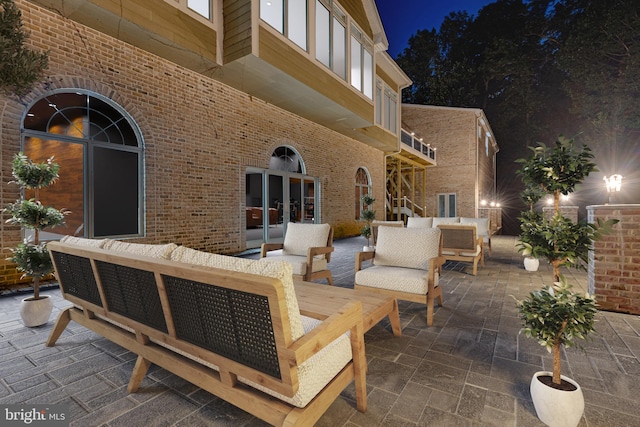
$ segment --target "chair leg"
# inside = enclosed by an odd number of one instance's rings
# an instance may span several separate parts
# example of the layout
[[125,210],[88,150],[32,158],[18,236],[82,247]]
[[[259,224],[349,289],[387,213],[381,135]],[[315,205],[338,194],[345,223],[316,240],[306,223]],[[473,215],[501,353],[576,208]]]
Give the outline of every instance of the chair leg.
[[426,314],[427,320],[427,326],[432,326],[433,322],[434,301],[434,299],[430,297],[427,297],[427,310]]

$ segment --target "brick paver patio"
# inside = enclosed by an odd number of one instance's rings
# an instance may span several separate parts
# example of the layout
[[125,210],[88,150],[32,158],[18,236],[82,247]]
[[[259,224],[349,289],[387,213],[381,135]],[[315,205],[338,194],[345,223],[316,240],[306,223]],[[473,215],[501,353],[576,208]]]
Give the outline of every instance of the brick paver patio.
[[[351,385],[317,424],[323,426],[540,426],[529,396],[529,382],[534,371],[551,368],[551,356],[534,341],[518,334],[520,324],[512,296],[520,298],[551,280],[551,270],[544,264],[536,274],[525,271],[512,236],[494,236],[493,252],[476,276],[470,275],[470,263],[447,264],[442,279],[445,306],[436,308],[433,327],[426,328],[424,305],[400,302],[403,337],[395,338],[384,320],[365,335],[369,368],[367,377],[369,408],[365,415],[355,410]],[[56,289],[42,291],[55,299],[55,314],[46,326],[26,329],[19,320],[18,305],[23,295],[3,295],[0,300],[0,403],[66,403],[71,406],[71,426],[259,426],[262,422],[189,383],[161,369],[152,367],[139,392],[128,395],[126,387],[136,356],[76,324],[71,323],[54,348],[45,348],[44,343],[59,311],[67,305]],[[602,312],[598,314],[597,333],[584,345],[585,351],[569,348],[563,363],[563,373],[577,380],[583,388],[586,406],[581,426],[640,426],[640,320],[639,316]],[[355,253],[364,243],[363,237],[336,240],[336,250],[330,263],[337,286],[353,287]],[[586,273],[566,269],[570,282],[586,290]]]

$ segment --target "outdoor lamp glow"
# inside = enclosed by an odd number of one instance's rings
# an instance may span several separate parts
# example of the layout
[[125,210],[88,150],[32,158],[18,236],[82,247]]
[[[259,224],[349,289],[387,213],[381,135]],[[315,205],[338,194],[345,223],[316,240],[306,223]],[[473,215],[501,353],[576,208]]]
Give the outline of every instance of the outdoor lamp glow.
[[621,188],[622,176],[618,174],[614,174],[609,177],[605,176],[603,178],[605,182],[606,188],[609,193],[614,192],[619,192]]

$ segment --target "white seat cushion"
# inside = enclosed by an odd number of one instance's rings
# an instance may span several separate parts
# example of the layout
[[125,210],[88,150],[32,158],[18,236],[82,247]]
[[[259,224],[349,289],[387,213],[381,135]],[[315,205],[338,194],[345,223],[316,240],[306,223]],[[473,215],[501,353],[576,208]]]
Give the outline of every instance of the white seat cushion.
[[[306,274],[307,264],[307,259],[306,255],[302,256],[298,255],[282,255],[283,250],[269,251],[265,258],[261,258],[260,261],[273,262],[284,261],[290,263],[292,267],[292,271],[294,275],[302,275]],[[324,256],[319,255],[314,257],[312,272],[322,271],[327,269],[328,264]]]
[[288,223],[283,245],[283,255],[297,255],[306,256],[310,247],[326,247],[331,227],[329,224],[314,224],[292,223]]
[[[459,253],[460,256],[473,257],[474,257],[480,254],[481,250],[480,246],[478,244],[475,252],[464,252],[464,251]],[[443,250],[441,255],[455,255],[454,251],[449,251]]]
[[428,291],[428,283],[427,281],[428,271],[416,269],[376,265],[356,272],[355,277],[355,283],[359,285],[371,287],[405,292],[425,295]]
[[409,217],[407,220],[407,228],[418,228],[420,227],[431,228],[433,223],[433,217]]
[[437,257],[439,253],[439,248],[440,230],[437,228],[408,228],[390,227],[380,226],[378,233],[378,237],[374,259],[374,264],[378,266],[387,266],[413,268],[427,271],[429,259]]
[[247,259],[208,253],[181,246],[174,250],[171,256],[171,260],[226,270],[242,272],[270,277],[278,279],[282,282],[290,324],[292,339],[296,340],[304,334],[299,308],[293,284],[291,265],[285,262],[263,263],[256,260]]

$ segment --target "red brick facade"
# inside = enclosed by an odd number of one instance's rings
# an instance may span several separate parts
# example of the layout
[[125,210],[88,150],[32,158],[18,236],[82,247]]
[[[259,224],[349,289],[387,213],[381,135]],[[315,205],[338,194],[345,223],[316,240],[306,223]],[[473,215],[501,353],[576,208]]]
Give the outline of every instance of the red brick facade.
[[[0,204],[4,206],[18,197],[17,187],[6,184],[11,178],[11,158],[21,148],[20,123],[27,107],[34,101],[56,89],[86,89],[107,97],[123,107],[142,130],[145,150],[145,238],[139,240],[151,243],[174,242],[198,249],[220,253],[236,253],[244,249],[245,187],[245,171],[247,167],[268,168],[271,153],[277,146],[289,145],[301,154],[308,175],[320,179],[322,221],[334,225],[336,237],[359,234],[360,225],[353,218],[354,178],[359,167],[365,167],[371,175],[374,197],[384,198],[384,153],[359,142],[144,51],[22,0],[17,0],[26,29],[30,32],[29,44],[36,49],[50,51],[50,64],[44,81],[22,100],[0,97],[1,183]],[[21,240],[20,228],[6,225],[4,215],[1,222],[0,284],[13,283],[21,276],[5,260],[11,247]]]
[[600,308],[604,310],[633,314],[640,314],[640,204],[632,205],[600,205],[587,207],[588,222],[595,223],[597,219],[618,219],[620,222],[614,226],[614,232],[595,242],[593,250],[590,254],[588,277],[589,292],[594,293]]

